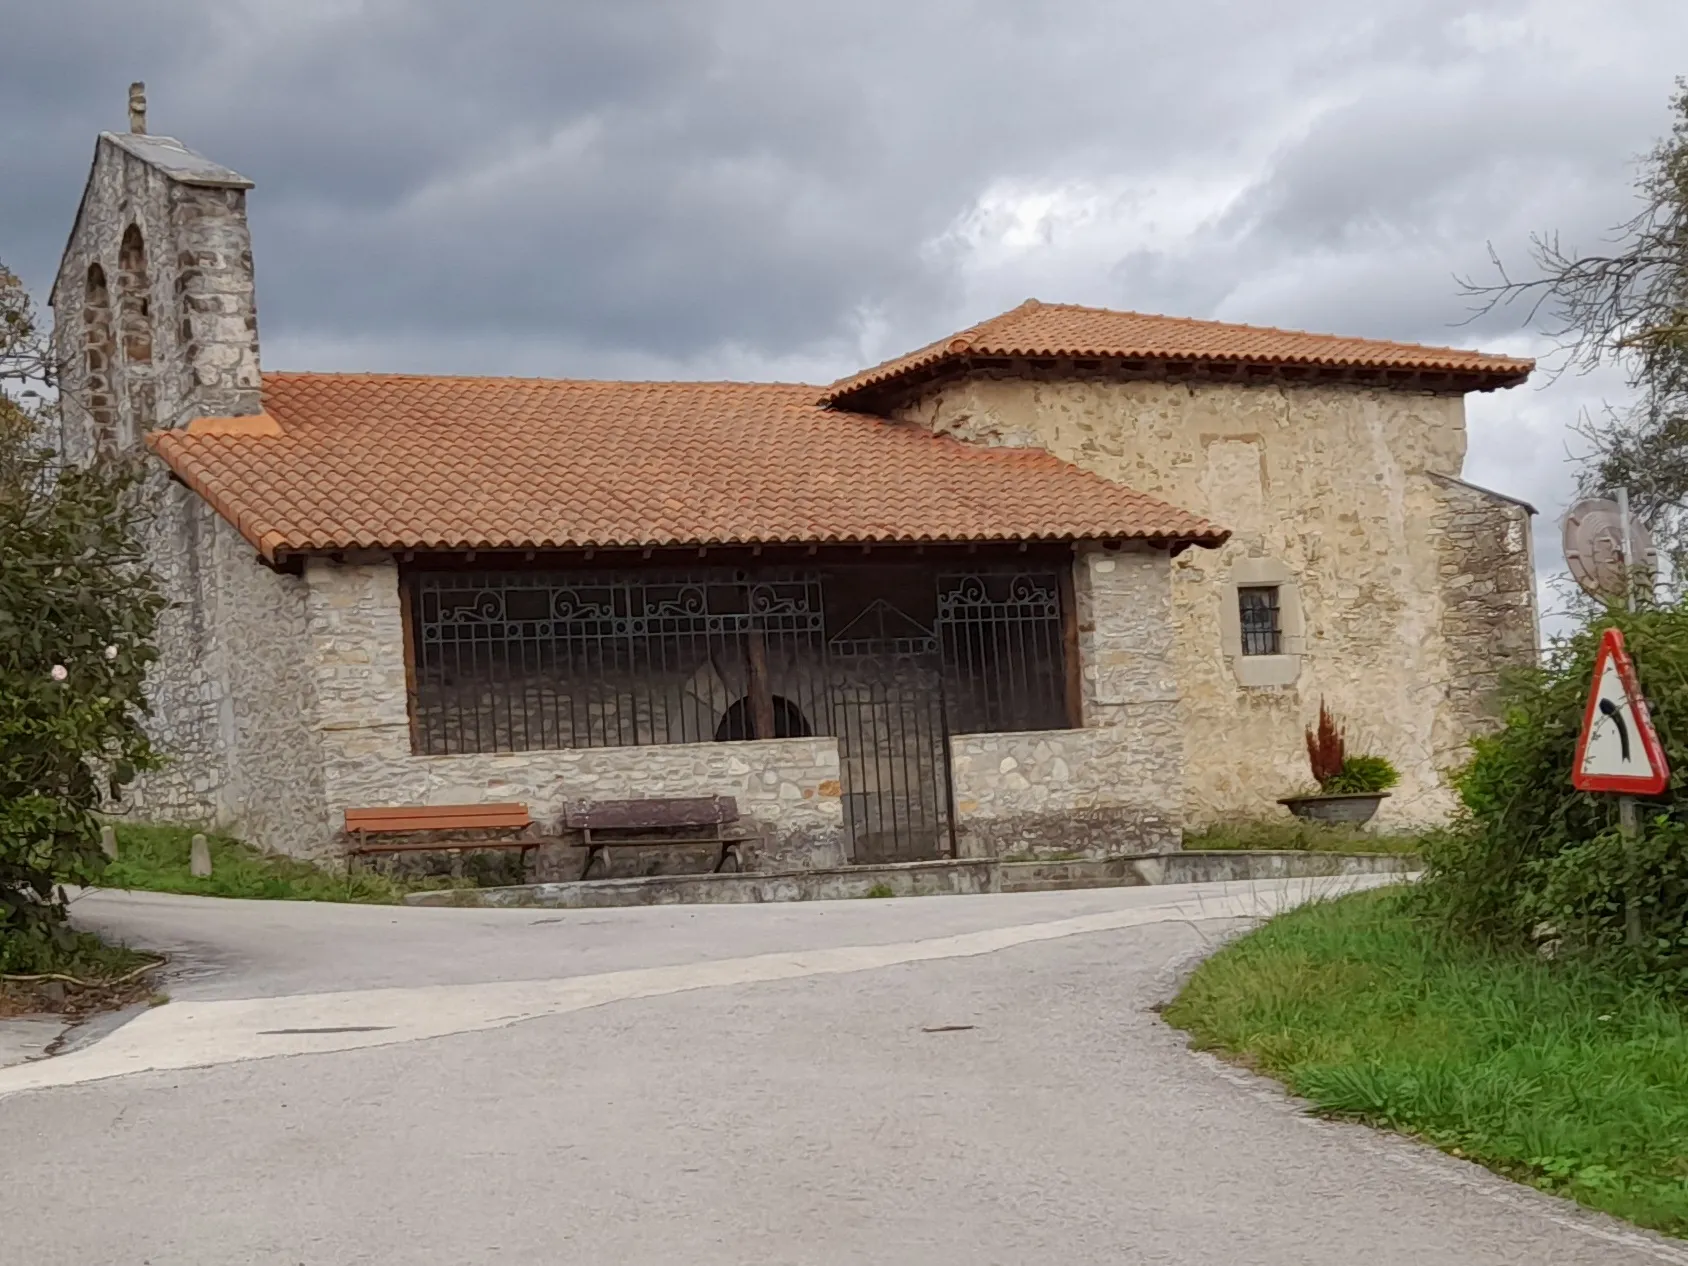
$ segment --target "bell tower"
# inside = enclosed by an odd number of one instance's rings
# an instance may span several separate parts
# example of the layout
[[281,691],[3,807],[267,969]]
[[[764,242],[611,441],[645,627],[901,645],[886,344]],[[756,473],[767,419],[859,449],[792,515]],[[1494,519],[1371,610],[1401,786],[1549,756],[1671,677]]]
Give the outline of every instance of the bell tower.
[[253,182],[169,137],[149,133],[145,84],[133,83],[128,96],[129,131],[100,133],[89,176],[51,294],[64,419],[65,457],[73,462],[132,450],[149,430],[177,427],[199,416],[244,416],[261,411],[258,337],[252,256],[244,199]]

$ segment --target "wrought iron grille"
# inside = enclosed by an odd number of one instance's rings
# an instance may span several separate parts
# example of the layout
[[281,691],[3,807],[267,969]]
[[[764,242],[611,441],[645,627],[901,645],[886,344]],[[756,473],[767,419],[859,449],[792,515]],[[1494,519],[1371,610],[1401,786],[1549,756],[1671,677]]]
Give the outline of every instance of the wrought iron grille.
[[798,736],[825,727],[827,712],[824,624],[818,577],[800,572],[745,572],[722,568],[687,572],[509,573],[419,572],[409,577],[416,640],[413,716],[418,750],[427,754],[681,743],[740,738]]
[[[935,572],[907,595],[919,620],[881,598],[852,614],[834,612],[838,626],[829,640],[820,573],[702,568],[694,571],[548,572],[419,571],[408,574],[414,649],[412,716],[417,751],[438,754],[680,743],[830,733],[865,755],[849,796],[872,795],[858,807],[863,822],[877,814],[927,823],[947,834],[947,757],[934,768],[930,743],[953,732],[1019,731],[1067,726],[1059,573],[1019,571]],[[881,749],[888,742],[905,763],[892,768]],[[937,818],[924,806],[938,795]],[[879,738],[906,731],[914,738]]]
[[950,727],[954,733],[1008,732],[1061,728],[1067,726],[1065,664],[1059,577],[1055,572],[1004,572],[938,576],[936,633],[941,646],[948,686]]
[[1238,588],[1239,612],[1242,642],[1242,654],[1247,655],[1275,655],[1281,653],[1282,640],[1279,589],[1275,585]]

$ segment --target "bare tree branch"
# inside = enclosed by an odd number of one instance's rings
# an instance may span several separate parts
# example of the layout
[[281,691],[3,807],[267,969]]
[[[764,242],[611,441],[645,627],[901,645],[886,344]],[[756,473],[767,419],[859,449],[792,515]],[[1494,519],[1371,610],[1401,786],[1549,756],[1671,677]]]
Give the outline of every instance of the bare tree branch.
[[1674,118],[1671,132],[1643,159],[1635,184],[1641,210],[1612,231],[1610,252],[1585,255],[1563,245],[1557,233],[1531,235],[1530,252],[1538,276],[1518,281],[1508,272],[1491,243],[1489,254],[1497,281],[1461,280],[1462,290],[1475,301],[1472,319],[1519,304],[1527,304],[1526,323],[1540,326],[1563,357],[1562,367],[1586,372],[1609,362],[1623,366],[1630,387],[1674,398],[1688,393],[1688,81],[1679,79],[1672,103]]
[[1677,582],[1688,577],[1688,79],[1679,79],[1672,100],[1672,130],[1643,160],[1634,183],[1641,210],[1612,232],[1610,252],[1586,256],[1562,245],[1557,234],[1531,235],[1531,255],[1538,275],[1526,280],[1513,279],[1491,244],[1489,254],[1498,280],[1489,283],[1461,280],[1465,293],[1475,301],[1472,318],[1527,303],[1526,320],[1553,341],[1554,373],[1586,372],[1607,364],[1620,366],[1636,401],[1619,409],[1608,405],[1599,419],[1583,418],[1575,429],[1590,445],[1578,482],[1586,494],[1627,486],[1633,507],[1647,520]]

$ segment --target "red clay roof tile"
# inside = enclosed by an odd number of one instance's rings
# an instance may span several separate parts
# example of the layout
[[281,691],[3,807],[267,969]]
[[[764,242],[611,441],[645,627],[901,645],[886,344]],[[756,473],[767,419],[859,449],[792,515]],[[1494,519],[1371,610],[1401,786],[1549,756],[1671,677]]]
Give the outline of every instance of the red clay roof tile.
[[379,375],[265,374],[263,407],[278,429],[220,425],[151,433],[148,445],[265,555],[351,548],[554,548],[717,544],[1138,538],[1217,545],[1229,534],[1205,520],[1035,450],[975,447],[915,426],[823,407],[816,387],[784,384],[568,381]]
[[824,403],[843,403],[865,391],[965,357],[1060,357],[1197,361],[1219,364],[1445,372],[1473,376],[1486,388],[1521,384],[1534,367],[1534,361],[1471,351],[1041,302],[1034,299],[998,316],[912,352],[841,379],[825,390]]

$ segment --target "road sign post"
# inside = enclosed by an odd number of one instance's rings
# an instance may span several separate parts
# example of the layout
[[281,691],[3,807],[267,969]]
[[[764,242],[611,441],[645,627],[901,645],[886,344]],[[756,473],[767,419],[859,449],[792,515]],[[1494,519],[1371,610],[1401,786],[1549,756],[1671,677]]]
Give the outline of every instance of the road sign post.
[[[1619,825],[1633,866],[1635,842],[1639,833],[1637,795],[1656,795],[1667,788],[1670,772],[1620,631],[1612,627],[1604,632],[1597,656],[1572,771],[1573,784],[1581,790],[1619,793]],[[1633,887],[1626,895],[1626,939],[1633,947],[1642,940],[1641,912]]]
[[[1625,842],[1625,850],[1632,878],[1634,873],[1636,845],[1639,833],[1637,801],[1633,796],[1624,795],[1619,797],[1619,818],[1620,832]],[[1640,906],[1635,889],[1633,877],[1625,893],[1626,943],[1633,947],[1642,943],[1642,927]]]
[[[1624,596],[1627,610],[1633,614],[1636,610],[1634,569],[1635,565],[1634,537],[1627,486],[1616,489],[1618,515],[1622,530],[1621,542]],[[1634,797],[1625,795],[1619,798],[1619,822],[1630,872],[1633,877],[1635,866],[1636,841],[1638,836],[1637,808]],[[1640,909],[1633,880],[1627,887],[1625,899],[1626,911],[1626,942],[1637,947],[1641,941]]]

